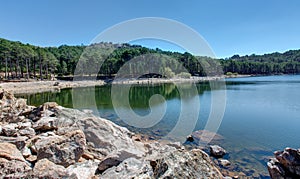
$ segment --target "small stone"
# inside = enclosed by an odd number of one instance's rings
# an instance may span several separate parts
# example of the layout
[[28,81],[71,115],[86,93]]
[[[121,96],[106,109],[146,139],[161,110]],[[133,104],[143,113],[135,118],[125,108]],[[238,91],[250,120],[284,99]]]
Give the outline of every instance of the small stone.
[[81,156],[78,160],[78,163],[81,163],[86,161],[86,159],[82,157]]
[[58,104],[55,102],[47,102],[43,104],[43,111],[45,111],[45,110],[58,107]]
[[219,158],[224,156],[226,154],[226,150],[221,147],[217,145],[211,145],[210,148],[210,154],[215,157]]
[[194,142],[194,139],[192,135],[190,135],[186,137],[186,141],[190,142]]
[[230,161],[229,161],[225,159],[220,159],[219,162],[220,165],[224,167],[226,167],[230,165],[231,164]]
[[18,120],[16,121],[24,121],[25,120],[25,116],[18,116]]
[[56,82],[52,85],[55,86],[59,86],[59,82]]
[[29,147],[32,153],[37,154],[37,150],[35,146],[36,145],[32,145]]
[[92,154],[85,152],[84,152],[82,156],[84,158],[88,160],[90,160],[94,159],[94,156]]
[[26,160],[32,163],[36,161],[37,161],[37,156],[35,155],[30,155],[30,156],[26,158]]
[[25,158],[28,157],[32,155],[31,151],[28,147],[24,147],[22,151],[23,158],[24,156]]

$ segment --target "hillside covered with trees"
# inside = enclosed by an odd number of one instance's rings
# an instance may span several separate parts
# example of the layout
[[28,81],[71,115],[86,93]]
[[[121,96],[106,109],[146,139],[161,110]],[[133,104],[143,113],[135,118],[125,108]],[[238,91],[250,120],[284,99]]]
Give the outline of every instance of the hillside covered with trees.
[[[89,69],[89,74],[84,71],[80,72],[84,75],[95,75],[107,77],[113,77],[125,63],[134,58],[143,55],[152,54],[154,58],[159,58],[162,62],[159,71],[166,76],[182,75],[183,77],[194,76],[220,75],[220,73],[231,74],[231,73],[246,74],[293,74],[300,73],[300,50],[291,50],[284,53],[271,53],[273,54],[243,56],[235,55],[226,59],[214,59],[207,57],[200,57],[187,53],[183,53],[164,51],[157,49],[151,49],[136,45],[123,44],[101,43],[94,44],[87,46],[70,46],[64,45],[57,47],[40,47],[28,44],[24,44],[20,42],[15,42],[0,38],[0,77],[3,79],[18,79],[23,78],[27,79],[31,78],[40,79],[50,79],[56,76],[72,76],[78,64],[79,58],[81,58],[79,65],[83,67],[94,67],[94,69]],[[141,63],[140,66],[133,67],[129,69],[128,74],[135,74],[138,68],[143,68],[148,65]],[[181,63],[188,71],[189,74],[182,74],[176,62]],[[99,63],[103,63],[100,70],[97,68]],[[221,69],[217,67],[217,63],[221,63]],[[172,65],[172,70],[167,67]]]

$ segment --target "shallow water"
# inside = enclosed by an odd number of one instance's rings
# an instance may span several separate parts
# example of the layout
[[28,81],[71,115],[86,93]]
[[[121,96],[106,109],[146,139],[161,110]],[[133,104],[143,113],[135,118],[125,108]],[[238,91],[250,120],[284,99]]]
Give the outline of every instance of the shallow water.
[[[262,178],[268,174],[266,166],[267,158],[272,155],[274,150],[281,150],[288,146],[290,147],[299,148],[299,142],[300,134],[299,130],[300,122],[300,75],[292,75],[290,76],[276,76],[256,77],[229,79],[226,80],[226,107],[223,119],[220,127],[218,131],[225,139],[218,143],[225,148],[229,153],[226,157],[231,161],[235,171],[242,171],[248,175]],[[200,113],[194,130],[199,130],[203,129],[210,112],[211,106],[211,96],[212,92],[209,83],[197,83],[197,94],[190,93],[191,84],[180,84],[182,89],[184,89],[184,95],[180,95],[178,88],[173,84],[147,85],[136,85],[131,87],[128,95],[121,90],[118,94],[118,99],[129,99],[130,105],[136,114],[143,116],[147,115],[152,111],[163,109],[166,105],[166,111],[161,120],[156,124],[151,127],[142,129],[129,126],[115,112],[111,99],[111,87],[110,85],[93,88],[85,88],[75,89],[81,94],[76,96],[76,108],[89,108],[100,114],[100,116],[107,118],[134,131],[154,135],[157,137],[163,136],[170,132],[175,126],[178,121],[180,114],[181,105],[192,105],[187,108],[189,114],[196,112],[193,100],[200,99]],[[45,93],[30,95],[22,95],[28,99],[28,104],[39,105],[47,101],[55,101],[61,105],[67,107],[73,107],[72,93],[72,89],[66,89],[58,93]],[[152,100],[152,109],[149,108],[149,99],[155,94],[159,94],[165,98],[164,102],[160,98]],[[125,106],[120,102],[116,108],[124,112],[132,110]],[[190,116],[184,116],[188,122]],[[96,107],[92,102],[96,99]],[[93,92],[91,96],[88,95]]]

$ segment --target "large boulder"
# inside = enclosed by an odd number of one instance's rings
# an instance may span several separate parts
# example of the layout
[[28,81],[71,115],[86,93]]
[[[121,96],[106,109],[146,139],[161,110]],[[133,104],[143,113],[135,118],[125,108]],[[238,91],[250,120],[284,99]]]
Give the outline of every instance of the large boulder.
[[283,151],[278,151],[274,152],[274,154],[275,158],[271,158],[267,165],[268,165],[268,170],[270,174],[271,178],[300,178],[300,149],[297,149],[287,148]]
[[91,118],[84,118],[78,121],[77,120],[77,124],[84,133],[86,137],[88,143],[97,149],[101,149],[104,156],[115,153],[116,154],[120,153],[128,155],[127,159],[132,156],[142,157],[144,153],[144,149],[142,144],[136,142],[131,138],[133,134],[127,129],[123,127],[118,126],[110,121],[103,119],[99,118],[95,118],[89,117]]
[[36,148],[37,152],[37,156],[38,160],[40,160],[46,158],[56,164],[62,165],[66,167],[77,162],[84,152],[86,143],[85,137],[82,131],[78,130],[74,131],[69,132],[62,136],[55,135],[53,136],[48,136],[46,137],[40,136],[34,144]]
[[83,131],[86,137],[87,145],[89,153],[93,154],[95,158],[101,159],[109,155],[119,155],[120,153],[125,157],[119,160],[123,160],[133,156],[142,157],[145,151],[142,142],[137,142],[132,139],[133,133],[127,129],[119,126],[108,120],[101,118],[96,117],[81,111],[70,109],[65,108],[61,108],[57,113],[57,118],[64,119],[73,119],[73,125],[70,125],[71,122],[67,122],[69,125],[62,124],[61,126],[67,126],[65,127],[61,127],[58,130],[59,133],[63,133],[69,130],[79,129]]
[[130,158],[125,160],[117,166],[108,169],[99,177],[104,178],[167,178],[214,178],[219,179],[223,178],[222,174],[218,170],[211,161],[208,155],[199,149],[195,149],[191,151],[181,150],[176,150],[172,152],[162,153],[160,157],[150,159],[142,159]]
[[199,149],[193,149],[195,150],[187,151],[177,150],[174,152],[172,152],[160,159],[158,159],[150,163],[153,169],[155,179],[156,178],[217,178],[223,178],[222,174],[218,170],[211,161],[209,157],[206,153]]
[[125,160],[117,166],[112,167],[106,170],[101,176],[101,178],[105,179],[116,178],[153,178],[153,170],[151,166],[149,161],[140,160],[135,158],[129,158]]

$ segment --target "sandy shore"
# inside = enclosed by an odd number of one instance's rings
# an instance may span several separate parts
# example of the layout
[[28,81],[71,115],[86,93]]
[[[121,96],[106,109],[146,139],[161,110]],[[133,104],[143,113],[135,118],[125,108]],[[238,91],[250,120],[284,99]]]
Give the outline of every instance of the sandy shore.
[[100,80],[98,81],[45,81],[25,82],[16,82],[0,83],[1,88],[7,91],[11,91],[15,94],[28,94],[46,92],[58,92],[62,89],[69,88],[86,87],[93,86],[100,86],[105,84],[105,82]]
[[[0,87],[5,90],[13,92],[15,94],[28,94],[46,92],[58,92],[62,89],[69,88],[86,87],[99,86],[106,84],[103,80],[98,80],[96,81],[44,81],[22,82],[12,82],[0,83]],[[192,77],[188,79],[179,78],[169,79],[160,79],[156,78],[142,79],[118,79],[113,81],[112,84],[150,84],[173,83],[196,82],[219,80],[226,78],[250,77],[252,75],[238,75],[234,76],[230,76],[210,77]]]

